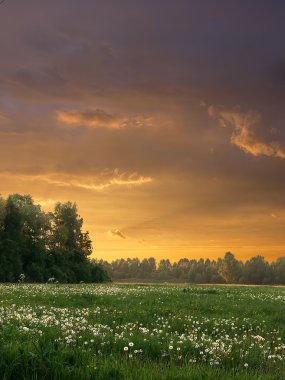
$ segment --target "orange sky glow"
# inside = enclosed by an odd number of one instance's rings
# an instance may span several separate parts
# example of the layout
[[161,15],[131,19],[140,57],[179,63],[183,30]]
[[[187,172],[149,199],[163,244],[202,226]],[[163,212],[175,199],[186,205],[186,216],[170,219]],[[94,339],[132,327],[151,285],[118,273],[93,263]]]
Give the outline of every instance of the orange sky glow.
[[227,1],[182,1],[124,1],[119,5],[116,1],[62,0],[55,2],[13,0],[0,7],[1,46],[0,77],[0,162],[1,196],[13,193],[29,194],[46,210],[52,210],[56,202],[75,201],[93,240],[93,258],[109,260],[131,257],[169,258],[173,261],[182,258],[218,258],[229,250],[242,260],[258,254],[264,255],[269,261],[285,254],[284,228],[285,224],[285,126],[284,103],[285,87],[284,44],[280,39],[284,32],[284,4],[255,1],[243,7]]

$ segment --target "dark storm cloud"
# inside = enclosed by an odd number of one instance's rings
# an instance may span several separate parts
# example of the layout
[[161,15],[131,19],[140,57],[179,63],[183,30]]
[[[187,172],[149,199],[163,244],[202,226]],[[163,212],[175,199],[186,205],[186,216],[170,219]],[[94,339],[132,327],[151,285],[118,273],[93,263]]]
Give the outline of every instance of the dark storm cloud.
[[[28,94],[35,100],[37,96],[71,97],[78,92],[90,95],[107,94],[120,91],[126,92],[137,91],[145,95],[176,93],[185,91],[198,92],[206,97],[223,96],[224,92],[231,91],[232,101],[240,102],[243,91],[248,90],[252,94],[257,87],[265,90],[270,77],[266,70],[269,66],[283,57],[283,47],[279,40],[284,31],[282,16],[285,7],[281,2],[253,1],[242,6],[240,2],[218,1],[214,3],[209,1],[199,3],[186,1],[180,1],[178,5],[172,1],[136,2],[122,1],[119,8],[114,1],[87,1],[80,2],[63,0],[58,2],[31,2],[23,4],[19,1],[14,1],[1,10],[1,24],[6,33],[1,34],[3,58],[2,82],[7,90],[22,94],[21,87],[40,92]],[[12,58],[15,63],[10,67]]]

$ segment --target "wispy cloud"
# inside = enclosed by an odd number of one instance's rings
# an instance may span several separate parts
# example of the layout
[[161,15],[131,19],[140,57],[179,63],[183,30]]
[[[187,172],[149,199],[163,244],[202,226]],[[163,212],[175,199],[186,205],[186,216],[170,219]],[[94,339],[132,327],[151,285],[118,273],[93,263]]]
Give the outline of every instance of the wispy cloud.
[[256,132],[256,128],[261,120],[261,116],[257,111],[240,112],[240,110],[236,108],[232,110],[227,110],[221,107],[209,106],[208,111],[210,117],[217,119],[223,127],[230,125],[234,127],[234,131],[231,136],[231,143],[237,146],[246,152],[256,156],[262,155],[269,156],[274,156],[280,158],[285,158],[285,151],[278,142],[274,141],[268,142],[259,137]]
[[[98,191],[103,190],[109,188],[113,186],[138,186],[150,183],[154,180],[152,177],[139,175],[137,172],[124,172],[120,173],[118,169],[116,169],[112,171],[106,170],[106,171],[95,176],[84,176],[72,175],[61,173],[52,173],[35,175],[23,174],[17,174],[17,177],[22,180],[35,181],[42,181],[56,186],[63,187],[72,187]],[[7,175],[11,175],[11,173],[2,173],[2,175]]]
[[114,237],[118,237],[124,239],[126,239],[126,236],[118,229],[111,229],[113,230],[109,230],[107,233],[109,236]]

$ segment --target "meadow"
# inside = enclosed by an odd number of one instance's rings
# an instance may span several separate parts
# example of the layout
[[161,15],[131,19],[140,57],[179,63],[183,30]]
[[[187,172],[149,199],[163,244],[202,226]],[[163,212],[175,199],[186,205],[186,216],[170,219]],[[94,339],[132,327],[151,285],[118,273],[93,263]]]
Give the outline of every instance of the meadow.
[[83,284],[74,285],[52,284],[2,284],[0,288],[0,378],[5,380],[36,379],[102,380],[109,379],[128,380],[195,379],[285,379],[285,288],[279,287],[215,286],[108,284],[99,285]]

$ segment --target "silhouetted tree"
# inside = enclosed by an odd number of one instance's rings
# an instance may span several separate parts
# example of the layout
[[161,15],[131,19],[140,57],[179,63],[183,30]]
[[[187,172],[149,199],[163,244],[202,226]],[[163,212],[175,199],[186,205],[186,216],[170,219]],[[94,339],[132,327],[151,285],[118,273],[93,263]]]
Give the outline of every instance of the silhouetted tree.
[[234,255],[230,252],[226,252],[226,253],[218,268],[218,272],[222,278],[227,282],[225,283],[235,283],[239,282],[239,279],[241,275],[242,270],[241,265],[238,260],[235,259]]
[[273,282],[277,284],[285,284],[285,256],[278,258],[277,260],[272,263],[272,270]]
[[261,256],[256,256],[248,260],[244,265],[243,274],[244,282],[250,284],[268,284],[272,282],[272,271],[268,262]]

